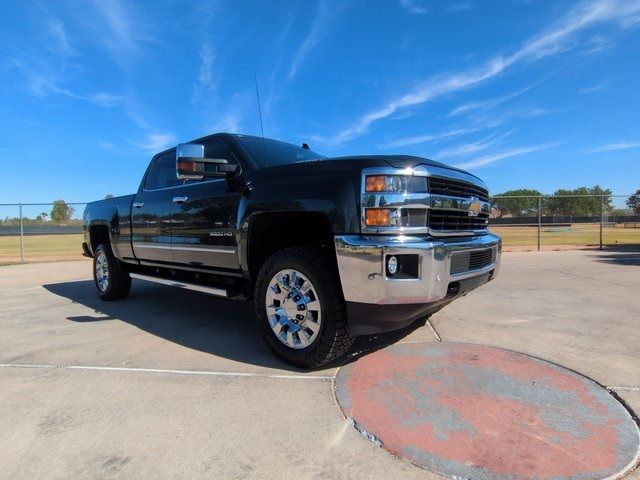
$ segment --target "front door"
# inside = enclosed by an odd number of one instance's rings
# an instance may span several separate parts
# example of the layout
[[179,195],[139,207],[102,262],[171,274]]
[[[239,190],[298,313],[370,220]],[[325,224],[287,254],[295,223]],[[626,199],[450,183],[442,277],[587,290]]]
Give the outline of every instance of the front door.
[[[239,266],[235,233],[235,227],[240,194],[228,191],[228,181],[223,178],[206,178],[198,181],[190,181],[176,190],[171,206],[172,242],[173,258],[175,262],[186,266],[211,268],[223,270],[238,270]],[[204,142],[205,158],[225,159],[232,163],[238,163],[234,154],[224,142],[216,139]]]
[[171,247],[171,200],[179,182],[176,175],[176,166],[175,149],[166,153],[158,155],[152,162],[143,184],[134,198],[132,209],[132,243],[135,256],[139,261],[164,264],[173,262]]

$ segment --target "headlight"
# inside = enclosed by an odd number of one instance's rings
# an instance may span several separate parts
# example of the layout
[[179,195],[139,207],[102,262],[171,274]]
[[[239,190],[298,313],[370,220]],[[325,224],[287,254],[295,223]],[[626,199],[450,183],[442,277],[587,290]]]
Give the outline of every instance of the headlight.
[[428,177],[404,170],[396,169],[377,168],[363,171],[361,203],[361,227],[363,232],[380,233],[427,233],[428,196]]
[[386,175],[367,175],[365,179],[365,192],[370,193],[427,193],[427,178],[423,176]]

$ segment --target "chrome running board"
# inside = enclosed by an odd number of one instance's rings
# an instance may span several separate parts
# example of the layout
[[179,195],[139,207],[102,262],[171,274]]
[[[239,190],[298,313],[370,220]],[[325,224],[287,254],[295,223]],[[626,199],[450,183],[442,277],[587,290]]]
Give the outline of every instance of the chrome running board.
[[157,283],[165,285],[204,293],[220,297],[226,298],[230,297],[228,290],[190,283],[147,275],[136,273],[130,273],[131,278],[146,281]]

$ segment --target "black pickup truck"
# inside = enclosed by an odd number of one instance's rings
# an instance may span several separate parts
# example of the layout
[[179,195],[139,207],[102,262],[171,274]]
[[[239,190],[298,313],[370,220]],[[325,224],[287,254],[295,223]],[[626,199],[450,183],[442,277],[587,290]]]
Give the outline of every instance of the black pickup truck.
[[215,134],[163,151],[152,158],[136,194],[90,202],[84,212],[84,253],[94,259],[94,277],[98,295],[107,302],[127,297],[132,278],[204,292],[219,297],[254,301],[257,319],[267,343],[277,355],[289,363],[306,368],[325,364],[347,352],[355,336],[399,329],[442,308],[447,303],[494,278],[500,265],[501,239],[488,232],[489,198],[485,184],[472,174],[423,158],[408,156],[367,156],[327,158],[307,148],[259,137],[234,134]]

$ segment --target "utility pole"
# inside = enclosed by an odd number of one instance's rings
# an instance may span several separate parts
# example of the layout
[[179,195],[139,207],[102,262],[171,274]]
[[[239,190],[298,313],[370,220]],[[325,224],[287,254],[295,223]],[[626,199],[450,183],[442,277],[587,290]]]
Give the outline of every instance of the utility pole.
[[600,221],[600,230],[599,249],[602,250],[603,248],[603,237],[604,215],[604,194],[601,194],[601,198]]
[[23,217],[23,207],[21,202],[19,205],[20,228],[20,246],[21,262],[24,262],[24,238]]
[[541,251],[541,200],[542,196],[538,196],[538,215],[537,236],[537,248],[538,252]]

